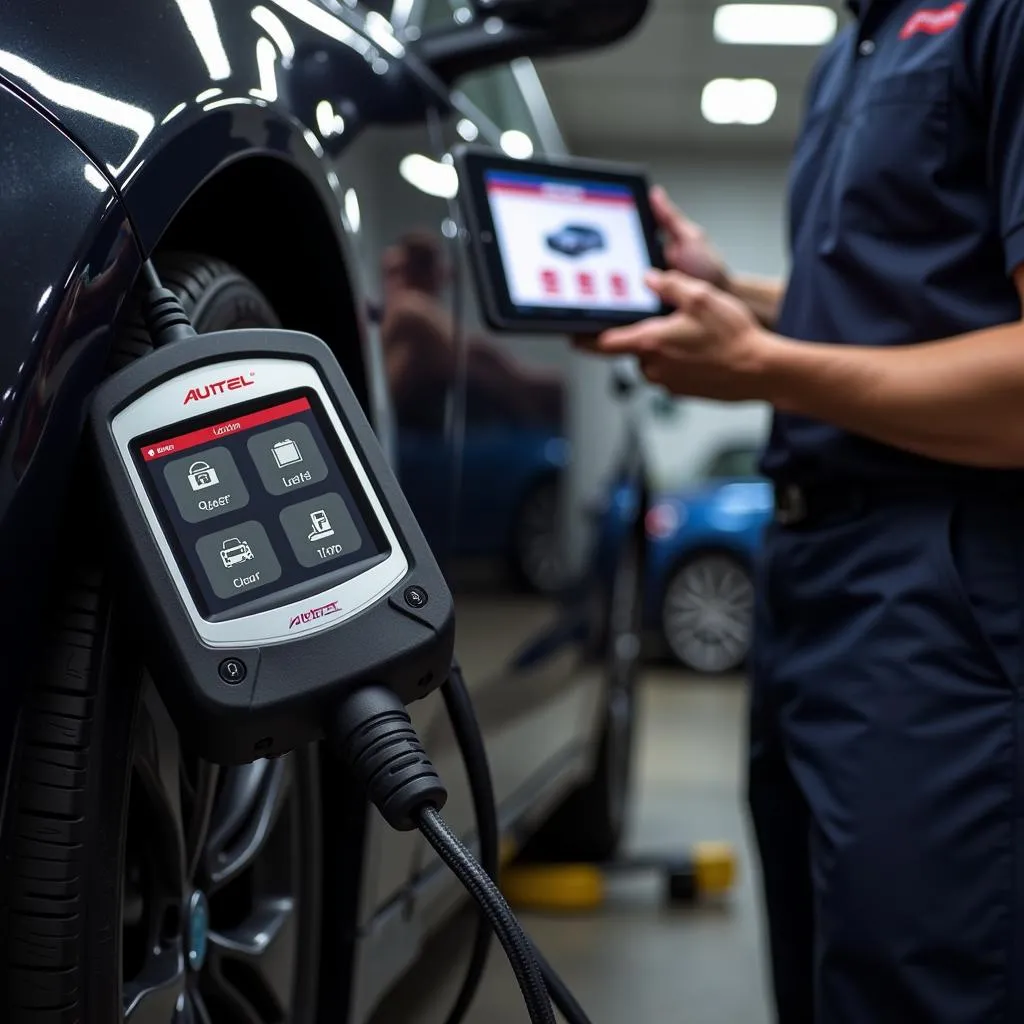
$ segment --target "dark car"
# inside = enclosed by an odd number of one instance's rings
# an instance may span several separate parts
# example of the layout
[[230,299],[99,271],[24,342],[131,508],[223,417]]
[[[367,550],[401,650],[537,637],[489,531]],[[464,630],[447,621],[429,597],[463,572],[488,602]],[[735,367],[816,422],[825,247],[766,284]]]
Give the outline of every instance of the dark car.
[[599,229],[584,225],[570,224],[547,236],[546,243],[549,248],[564,255],[571,257],[578,257],[593,252],[602,251],[606,246],[604,234]]
[[[603,366],[572,352],[562,339],[490,338],[482,328],[462,261],[450,150],[463,138],[497,146],[508,131],[528,137],[539,155],[564,152],[529,56],[564,54],[615,41],[640,21],[644,0],[481,0],[479,21],[465,4],[420,0],[392,5],[344,0],[149,0],[135,5],[93,0],[68,5],[8,0],[0,6],[0,226],[0,320],[0,788],[0,1002],[4,1024],[365,1021],[420,955],[423,945],[463,902],[461,892],[419,838],[391,833],[325,747],[220,770],[195,758],[145,673],[151,639],[128,625],[82,425],[94,390],[105,376],[149,351],[135,287],[148,256],[202,331],[277,325],[317,335],[333,349],[400,474],[418,445],[432,454],[413,501],[457,598],[459,654],[488,745],[505,839],[543,857],[608,857],[622,834],[632,721],[632,690],[640,619],[644,492],[637,429]],[[562,582],[553,594],[523,593],[486,551],[459,538],[486,535],[485,471],[518,467],[469,406],[504,401],[546,431],[554,390],[565,396],[564,447],[549,458],[556,484]],[[468,842],[476,832],[466,781],[442,700],[433,697],[412,707],[415,724],[452,794],[445,814]],[[225,562],[245,559],[243,539],[223,551]]]

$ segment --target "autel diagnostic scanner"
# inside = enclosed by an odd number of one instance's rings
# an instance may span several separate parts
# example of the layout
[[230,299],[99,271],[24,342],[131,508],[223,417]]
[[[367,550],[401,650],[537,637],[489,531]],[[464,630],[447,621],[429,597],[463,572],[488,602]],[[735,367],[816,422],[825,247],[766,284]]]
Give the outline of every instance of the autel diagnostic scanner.
[[[147,260],[143,313],[155,349],[106,380],[94,397],[90,418],[97,465],[113,509],[112,534],[128,554],[122,565],[145,661],[180,733],[196,755],[216,764],[241,764],[325,739],[388,823],[400,831],[418,829],[478,903],[484,916],[451,1021],[461,1022],[483,973],[491,928],[509,958],[532,1024],[555,1024],[552,997],[572,1024],[590,1024],[583,1011],[525,934],[497,887],[498,822],[483,743],[465,684],[453,659],[454,607],[448,588],[351,388],[327,346],[312,336],[281,330],[242,330],[196,335],[181,304]],[[417,735],[405,706],[440,687],[467,761],[487,868],[481,867],[439,815],[448,795]]]
[[150,669],[165,701],[198,755],[224,765],[282,753],[330,733],[330,715],[348,693],[368,683],[386,687],[407,704],[430,693],[447,679],[453,654],[454,612],[449,590],[352,390],[328,347],[312,336],[281,330],[239,330],[183,338],[132,363],[101,385],[92,408],[92,432],[115,515],[115,533],[125,543],[145,614],[138,616]]

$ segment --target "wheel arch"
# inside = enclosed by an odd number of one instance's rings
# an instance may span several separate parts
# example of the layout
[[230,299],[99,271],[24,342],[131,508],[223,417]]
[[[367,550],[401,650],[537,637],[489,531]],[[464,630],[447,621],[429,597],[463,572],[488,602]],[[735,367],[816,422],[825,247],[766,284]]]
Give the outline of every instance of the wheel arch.
[[364,324],[353,268],[349,266],[328,211],[315,186],[303,172],[288,161],[271,155],[258,154],[244,157],[226,165],[209,177],[190,195],[159,239],[159,249],[193,251],[220,258],[235,266],[263,292],[287,328],[312,334],[326,342],[339,360],[364,409],[370,410],[372,385]]

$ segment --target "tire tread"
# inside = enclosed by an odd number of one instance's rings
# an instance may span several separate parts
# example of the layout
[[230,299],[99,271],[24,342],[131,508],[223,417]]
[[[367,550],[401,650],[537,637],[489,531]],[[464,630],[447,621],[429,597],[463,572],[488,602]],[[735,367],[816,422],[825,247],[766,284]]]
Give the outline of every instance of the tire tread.
[[[0,936],[6,935],[5,961],[0,967],[7,991],[0,991],[3,1024],[83,1024],[83,967],[87,962],[83,874],[87,845],[87,791],[90,773],[97,773],[93,754],[99,686],[98,653],[107,619],[108,600],[102,567],[87,561],[76,566],[50,609],[51,639],[23,711],[15,772],[11,781],[10,835],[4,837],[3,868],[0,872]],[[181,253],[160,256],[156,263],[165,285],[176,293],[188,313],[195,309],[215,281],[241,276],[225,262],[195,254]],[[127,317],[111,352],[109,367],[113,373],[151,349],[136,295],[127,301]]]

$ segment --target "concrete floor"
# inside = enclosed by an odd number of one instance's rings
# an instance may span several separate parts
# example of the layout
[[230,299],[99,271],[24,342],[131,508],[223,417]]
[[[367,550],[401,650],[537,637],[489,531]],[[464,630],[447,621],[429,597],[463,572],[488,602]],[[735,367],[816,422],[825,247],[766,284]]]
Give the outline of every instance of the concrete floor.
[[[651,878],[616,883],[608,903],[598,914],[575,917],[522,915],[528,932],[571,987],[595,1024],[769,1024],[761,941],[761,925],[752,876],[752,860],[742,802],[742,778],[745,696],[741,680],[705,681],[664,670],[651,673],[643,689],[636,804],[628,850],[639,853],[679,853],[695,840],[726,840],[736,845],[740,863],[739,884],[722,905],[670,911],[661,901],[658,882]],[[526,1018],[514,981],[499,948],[495,945],[488,974],[467,1024],[521,1024]],[[405,1024],[434,1024],[435,1018],[392,1007],[387,1019]],[[436,1005],[448,1007],[447,992],[438,991]]]

